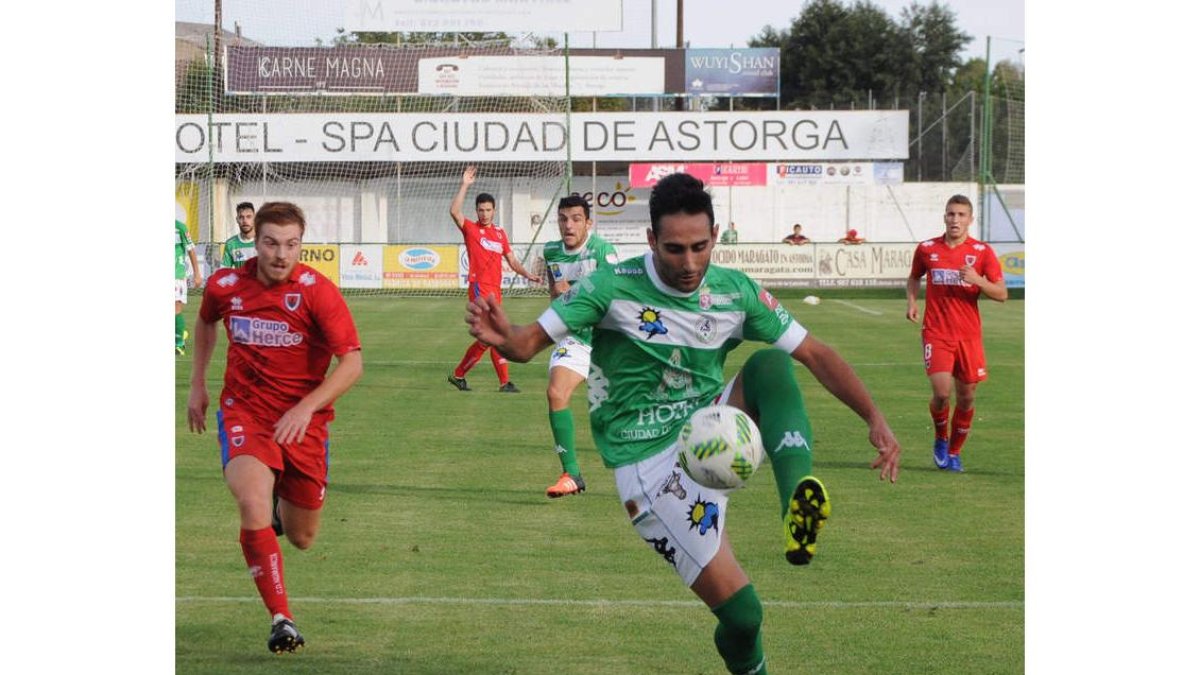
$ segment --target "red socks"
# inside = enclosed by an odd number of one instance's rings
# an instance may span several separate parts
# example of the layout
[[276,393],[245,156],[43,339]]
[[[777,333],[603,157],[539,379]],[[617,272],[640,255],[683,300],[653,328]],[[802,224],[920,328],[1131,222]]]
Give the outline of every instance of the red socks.
[[958,455],[970,431],[972,421],[974,413],[974,408],[964,410],[956,407],[953,416],[953,427],[949,451],[950,455]]
[[490,353],[492,362],[500,382],[501,387],[509,382],[508,367],[508,361],[493,348]]
[[931,403],[929,410],[933,422],[935,433],[935,438],[941,440],[945,440],[949,438],[949,428],[948,428],[950,412],[950,407],[948,406],[940,410],[934,408]]
[[476,340],[468,349],[463,358],[455,369],[453,374],[457,378],[463,378],[466,374],[482,357],[484,352],[488,350],[487,346]]
[[278,614],[291,618],[283,575],[283,561],[278,540],[272,528],[268,527],[260,530],[240,530],[240,540],[244,556],[251,575],[270,616]]

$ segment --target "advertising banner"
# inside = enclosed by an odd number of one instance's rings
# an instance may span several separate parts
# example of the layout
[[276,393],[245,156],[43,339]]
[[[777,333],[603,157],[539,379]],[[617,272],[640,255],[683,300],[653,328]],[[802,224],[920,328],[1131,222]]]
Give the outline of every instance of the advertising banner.
[[634,163],[629,165],[629,179],[633,188],[652,188],[661,178],[674,173],[688,173],[704,182],[707,186],[714,187],[739,186],[767,186],[767,165],[763,163],[728,163],[724,164],[706,163],[692,163],[688,164],[672,163]]
[[1005,283],[1008,288],[1025,288],[1025,244],[1019,243],[1017,244],[992,244],[993,248],[997,255],[1005,279]]
[[[572,193],[582,196],[590,205],[596,232],[612,244],[646,244],[645,232],[650,222],[648,205],[650,190],[646,188],[632,188],[625,176],[597,176],[594,183],[591,176],[575,176],[572,183]],[[556,227],[552,222],[546,224],[554,230],[551,238],[557,238]]]
[[909,274],[916,244],[900,244],[820,245],[816,247],[818,287],[903,287]]
[[883,162],[877,163],[865,162],[830,163],[807,162],[773,164],[769,173],[771,185],[798,185],[802,184],[847,185],[899,184],[903,182],[903,164],[899,162]]
[[522,0],[345,0],[344,26],[347,31],[402,32],[487,32],[500,31],[513,33],[536,32],[562,33],[576,31],[620,31],[622,27],[622,0],[554,0],[550,2]]
[[340,267],[340,287],[345,288],[364,288],[377,289],[383,287],[383,246],[379,244],[345,244],[340,247],[340,260],[345,261]]
[[755,96],[777,96],[780,76],[780,52],[778,48],[747,48],[743,49],[687,49],[685,59],[685,78],[688,94]]
[[[436,95],[481,96],[566,96],[566,62],[562,56],[474,56],[470,58],[451,56],[420,59],[418,93]],[[572,96],[636,96],[661,95],[665,93],[665,64],[663,58],[572,56],[570,60],[570,92]]]
[[339,264],[339,246],[322,244],[303,244],[299,261],[315,269],[336,284],[340,283]]
[[816,272],[816,260],[813,246],[792,246],[781,244],[740,244],[736,245],[718,245],[713,249],[712,262],[719,265],[739,270],[763,284],[769,286],[812,285]]
[[[541,257],[541,250],[544,244],[516,244],[511,244],[513,253],[517,258],[530,273],[537,274],[543,269],[544,262]],[[506,263],[502,263],[502,269],[501,286],[502,290],[530,288],[534,284],[527,279],[511,271]],[[468,287],[469,269],[467,250],[464,245],[459,245],[457,249],[458,255],[458,287],[464,289]],[[540,286],[545,287],[544,281]]]
[[383,247],[382,288],[458,288],[458,265],[459,249],[465,251],[465,247],[454,245],[391,245]]
[[[206,115],[176,115],[174,140],[176,162],[207,162],[211,148],[214,162],[411,161],[560,161],[566,158],[567,122],[565,115],[383,113],[215,114],[210,121]],[[660,162],[796,160],[900,160],[908,157],[908,111],[736,111],[700,113],[628,112],[574,113],[570,117],[571,154],[574,161],[647,161]]]

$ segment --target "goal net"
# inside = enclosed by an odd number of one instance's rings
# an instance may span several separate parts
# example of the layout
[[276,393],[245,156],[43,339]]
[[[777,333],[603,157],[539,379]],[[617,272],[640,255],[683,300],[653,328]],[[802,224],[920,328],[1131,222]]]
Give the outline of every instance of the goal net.
[[[463,215],[474,220],[474,196],[485,191],[496,199],[496,222],[506,229],[515,252],[528,271],[539,272],[541,244],[557,238],[553,208],[564,192],[569,161],[568,98],[555,94],[531,96],[485,95],[489,82],[468,82],[458,63],[505,63],[488,57],[534,56],[561,60],[562,50],[527,37],[501,34],[444,34],[348,33],[335,28],[321,35],[319,25],[338,25],[319,12],[341,10],[343,3],[310,3],[288,16],[258,16],[253,0],[224,1],[221,12],[247,22],[222,19],[223,31],[214,33],[214,0],[178,0],[176,34],[176,216],[187,224],[203,255],[206,276],[219,266],[224,241],[237,234],[236,204],[283,200],[297,203],[308,219],[302,259],[350,292],[458,295],[466,285],[465,247],[448,211],[466,165],[476,164],[479,176],[464,199]],[[504,286],[509,292],[545,294],[545,287],[532,285],[505,268]],[[537,146],[537,158],[524,159],[521,149]],[[515,161],[487,161],[486,157],[504,157],[509,148]]]

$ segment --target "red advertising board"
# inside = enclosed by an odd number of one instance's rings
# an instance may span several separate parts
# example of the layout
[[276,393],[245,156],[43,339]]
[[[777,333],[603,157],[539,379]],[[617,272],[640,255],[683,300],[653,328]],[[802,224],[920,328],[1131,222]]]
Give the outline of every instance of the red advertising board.
[[705,185],[714,187],[735,186],[765,186],[767,182],[767,165],[763,163],[632,163],[629,167],[629,177],[632,188],[645,188],[652,187],[661,179],[670,174],[685,172],[703,181]]

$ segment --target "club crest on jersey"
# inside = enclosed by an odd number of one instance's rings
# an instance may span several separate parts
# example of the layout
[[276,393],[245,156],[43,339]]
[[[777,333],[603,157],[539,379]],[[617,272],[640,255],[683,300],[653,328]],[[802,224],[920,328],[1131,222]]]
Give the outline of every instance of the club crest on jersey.
[[690,529],[698,529],[701,536],[706,535],[710,530],[717,533],[719,521],[719,509],[715,503],[704,501],[698,496],[687,517]]
[[647,340],[656,335],[664,335],[668,333],[668,329],[662,322],[659,310],[654,309],[647,307],[643,307],[639,316],[640,321],[638,329],[647,332]]
[[699,294],[699,305],[702,310],[707,310],[711,308],[713,304],[713,297],[706,289]]
[[712,317],[706,316],[702,316],[695,325],[696,334],[703,343],[710,343],[714,336],[714,330]]
[[287,293],[284,297],[284,305],[287,310],[295,312],[300,307],[301,301],[301,293]]
[[969,255],[964,257],[966,265],[970,266],[974,266],[977,260],[977,256]]

